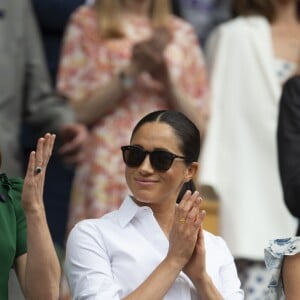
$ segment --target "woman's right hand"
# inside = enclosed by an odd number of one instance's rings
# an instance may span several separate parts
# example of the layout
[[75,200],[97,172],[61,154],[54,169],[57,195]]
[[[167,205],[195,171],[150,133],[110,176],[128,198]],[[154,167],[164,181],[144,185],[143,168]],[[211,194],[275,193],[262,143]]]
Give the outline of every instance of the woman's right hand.
[[187,191],[183,197],[180,203],[176,208],[173,226],[170,233],[169,242],[169,249],[167,257],[173,260],[183,268],[188,262],[192,256],[198,238],[198,234],[202,223],[202,218],[200,210],[200,205],[202,200],[197,190],[192,195],[191,191]]

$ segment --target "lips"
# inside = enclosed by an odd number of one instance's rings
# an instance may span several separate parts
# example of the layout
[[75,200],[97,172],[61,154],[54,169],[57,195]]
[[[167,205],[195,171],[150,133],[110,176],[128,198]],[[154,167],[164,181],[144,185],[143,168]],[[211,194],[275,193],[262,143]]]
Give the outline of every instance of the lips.
[[140,184],[153,184],[158,182],[157,180],[145,178],[135,178],[135,181]]

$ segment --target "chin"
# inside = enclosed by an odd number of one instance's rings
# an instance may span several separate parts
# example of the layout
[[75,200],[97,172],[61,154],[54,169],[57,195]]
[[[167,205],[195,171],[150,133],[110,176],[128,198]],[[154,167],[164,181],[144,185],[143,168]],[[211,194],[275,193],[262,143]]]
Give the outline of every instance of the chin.
[[152,196],[154,195],[149,195],[149,193],[141,192],[137,193],[134,193],[133,196],[133,198],[137,203],[146,204],[144,205],[148,204],[153,203],[153,199],[154,199],[156,198]]

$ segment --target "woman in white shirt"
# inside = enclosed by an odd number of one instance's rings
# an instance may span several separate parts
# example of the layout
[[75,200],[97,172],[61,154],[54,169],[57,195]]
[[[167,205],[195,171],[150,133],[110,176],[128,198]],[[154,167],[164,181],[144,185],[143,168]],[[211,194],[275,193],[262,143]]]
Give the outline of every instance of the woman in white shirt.
[[[74,299],[152,299],[178,300],[193,299],[207,300],[212,299],[243,299],[243,295],[232,256],[223,240],[202,229],[202,222],[206,214],[201,208],[201,198],[191,182],[197,172],[200,147],[200,135],[195,125],[181,113],[173,111],[156,111],[143,117],[133,130],[129,145],[122,147],[123,159],[126,165],[125,176],[131,195],[127,196],[119,209],[100,218],[81,221],[73,228],[68,239],[65,265],[67,277]],[[178,195],[183,195],[180,200]]]

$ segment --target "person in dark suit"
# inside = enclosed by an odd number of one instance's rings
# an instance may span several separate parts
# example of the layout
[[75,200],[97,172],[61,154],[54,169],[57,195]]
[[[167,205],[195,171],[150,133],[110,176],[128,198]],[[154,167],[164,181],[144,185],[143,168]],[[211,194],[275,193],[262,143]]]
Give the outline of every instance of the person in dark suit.
[[[77,7],[85,2],[85,0],[31,0],[33,9],[41,35],[42,43],[46,61],[46,65],[49,72],[52,85],[55,86],[58,63],[60,55],[60,51],[62,39],[66,24],[70,15]],[[67,165],[62,157],[58,153],[54,153],[52,159],[48,164],[47,179],[45,183],[45,193],[44,197],[45,209],[51,235],[57,249],[64,248],[65,231],[71,184],[73,179],[74,171],[73,166]],[[23,169],[26,169],[27,163],[27,159],[37,140],[39,133],[25,122],[23,122],[22,131],[22,143],[24,158]]]
[[[284,200],[291,214],[300,220],[300,66],[297,73],[297,74],[289,79],[284,85],[280,102],[279,118],[278,125],[277,135],[278,149],[279,167],[284,196]],[[300,226],[299,224],[296,235],[300,236]]]
[[[60,53],[61,44],[66,25],[71,13],[78,7],[86,2],[86,0],[31,0],[38,24],[39,25],[47,63],[49,71],[53,84],[57,83],[56,82],[56,77]],[[55,15],[55,18],[52,17]]]

